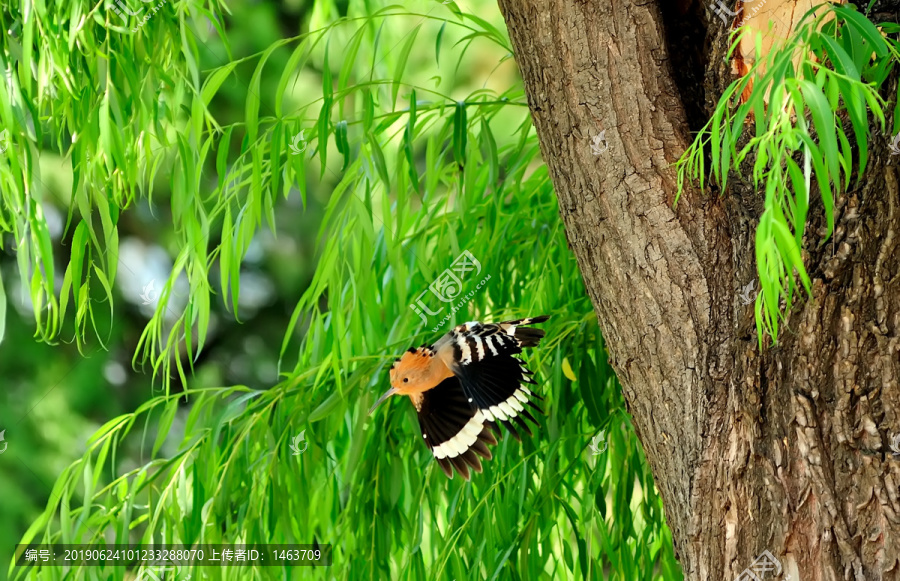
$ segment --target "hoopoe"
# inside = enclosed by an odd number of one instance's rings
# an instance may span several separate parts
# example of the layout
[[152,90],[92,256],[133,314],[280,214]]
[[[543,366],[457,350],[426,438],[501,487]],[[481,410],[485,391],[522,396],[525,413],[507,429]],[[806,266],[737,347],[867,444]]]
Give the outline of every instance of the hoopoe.
[[469,322],[455,327],[432,345],[409,349],[390,369],[391,388],[377,400],[370,410],[369,415],[390,395],[407,395],[416,409],[423,438],[447,477],[452,478],[454,469],[468,481],[470,467],[478,472],[483,471],[479,457],[489,460],[492,456],[488,446],[498,443],[492,432],[500,436],[497,422],[502,423],[521,442],[520,436],[511,422],[512,419],[531,436],[531,431],[522,417],[538,424],[524,405],[543,413],[529,398],[543,399],[525,385],[537,383],[531,378],[533,374],[517,356],[523,348],[537,346],[545,331],[525,326],[545,322],[548,315],[498,323]]

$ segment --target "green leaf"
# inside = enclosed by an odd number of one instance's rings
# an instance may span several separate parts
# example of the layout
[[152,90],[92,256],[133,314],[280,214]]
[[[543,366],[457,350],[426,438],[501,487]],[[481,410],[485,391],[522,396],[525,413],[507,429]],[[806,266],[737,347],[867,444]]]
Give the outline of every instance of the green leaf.
[[841,74],[850,77],[855,80],[858,80],[860,76],[855,64],[849,54],[832,38],[827,35],[819,35],[822,41],[826,45],[826,50],[836,71]]
[[0,343],[1,345],[5,336],[7,305],[6,295],[2,277],[2,272],[0,272]]
[[406,40],[400,52],[394,69],[392,91],[392,103],[394,108],[396,108],[396,102],[403,75],[406,69],[409,56],[414,45],[417,34],[421,27],[421,24],[417,26],[407,35]]
[[833,113],[820,89],[808,80],[800,79],[797,84],[803,95],[806,104],[809,109],[815,125],[828,170],[828,178],[835,181],[839,179],[840,175],[838,167],[838,152]]
[[328,139],[330,132],[330,123],[333,100],[332,94],[333,92],[332,79],[329,61],[329,51],[330,39],[326,46],[324,55],[322,88],[323,96],[323,101],[318,120],[318,144],[317,149],[321,166],[320,177],[324,175],[327,165],[327,155]]
[[247,129],[248,142],[255,152],[256,149],[254,146],[258,134],[259,122],[259,110],[261,99],[261,79],[265,64],[272,52],[281,45],[277,43],[269,47],[262,55],[252,76],[248,89],[245,108],[245,121]]
[[838,17],[842,19],[855,29],[865,38],[869,45],[869,50],[873,51],[878,58],[887,56],[889,51],[887,44],[875,25],[863,15],[848,7],[834,5],[829,8],[834,11]]
[[453,122],[453,150],[454,158],[460,169],[464,168],[466,159],[466,152],[468,132],[466,106],[466,102],[457,102]]
[[349,164],[351,153],[347,134],[348,130],[348,125],[346,120],[343,120],[335,124],[335,140],[337,149],[343,156],[344,160],[342,168],[342,171],[346,170],[348,164]]
[[415,136],[415,130],[417,107],[415,90],[413,90],[410,96],[410,101],[408,119],[406,126],[403,144],[403,150],[406,158],[409,177],[413,186],[416,191],[420,191],[419,178],[418,172],[416,167],[415,154],[413,147]]
[[386,188],[390,189],[391,185],[390,176],[384,155],[378,140],[374,135],[370,135],[367,141],[372,158],[372,161],[380,177]]
[[443,22],[436,37],[435,46],[435,62],[439,67],[440,54],[442,43],[442,41],[446,27],[447,22]]
[[787,259],[787,265],[791,266],[796,269],[807,291],[811,296],[811,283],[802,260],[799,247],[794,237],[784,224],[777,221],[772,221],[772,231],[775,237],[779,250]]
[[307,419],[308,422],[313,423],[321,421],[336,411],[342,400],[339,393],[335,392],[329,396],[311,413]]
[[237,65],[237,62],[231,62],[217,69],[208,77],[203,87],[201,94],[202,101],[205,106],[209,106],[213,98],[221,86]]
[[308,56],[306,49],[307,49],[308,42],[305,38],[293,51],[281,75],[276,91],[277,97],[275,101],[275,114],[278,119],[282,119],[286,88],[291,78],[298,76],[298,70],[302,69]]
[[500,178],[501,172],[497,145],[492,133],[489,123],[486,118],[482,118],[480,137],[484,148],[487,151],[485,155],[490,173],[488,177],[488,181],[492,188],[496,188]]

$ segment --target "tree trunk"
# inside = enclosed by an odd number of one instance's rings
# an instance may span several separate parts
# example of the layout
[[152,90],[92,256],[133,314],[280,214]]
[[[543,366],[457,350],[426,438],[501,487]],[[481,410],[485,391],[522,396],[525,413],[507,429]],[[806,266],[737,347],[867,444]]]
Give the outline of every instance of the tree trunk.
[[555,186],[568,237],[599,320],[635,426],[664,502],[668,523],[687,579],[735,579],[766,549],[781,562],[784,571],[767,579],[789,577],[794,581],[900,579],[900,459],[890,454],[889,439],[900,430],[900,251],[900,195],[896,163],[890,160],[883,135],[876,136],[865,177],[835,204],[835,233],[824,245],[821,207],[811,211],[803,257],[813,283],[813,297],[795,304],[776,344],[759,349],[752,307],[739,300],[740,289],[757,277],[753,243],[763,195],[740,185],[721,195],[687,189],[675,207],[675,163],[707,116],[732,72],[721,56],[727,46],[727,29],[705,3],[603,2],[596,0],[500,0],[523,78],[543,154]]

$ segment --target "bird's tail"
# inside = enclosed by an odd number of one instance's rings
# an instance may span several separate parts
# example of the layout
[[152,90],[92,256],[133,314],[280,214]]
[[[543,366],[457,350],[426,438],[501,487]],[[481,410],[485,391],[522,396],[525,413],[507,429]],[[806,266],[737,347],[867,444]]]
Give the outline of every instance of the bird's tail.
[[543,315],[535,317],[503,322],[498,324],[504,332],[517,340],[519,347],[533,347],[538,345],[541,338],[545,337],[545,330],[527,327],[527,325],[541,323],[549,319],[549,315]]

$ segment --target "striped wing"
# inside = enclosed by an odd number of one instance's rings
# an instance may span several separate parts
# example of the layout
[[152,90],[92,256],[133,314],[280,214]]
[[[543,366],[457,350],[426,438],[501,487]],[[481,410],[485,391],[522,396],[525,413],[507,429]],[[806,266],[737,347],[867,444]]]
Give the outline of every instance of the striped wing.
[[435,458],[448,478],[452,478],[454,468],[464,479],[469,480],[469,467],[480,473],[482,468],[479,456],[485,459],[491,459],[491,454],[487,446],[497,443],[487,426],[487,422],[483,414],[469,403],[458,378],[454,376],[443,380],[437,387],[415,395],[413,399],[424,440],[431,450]]
[[537,423],[526,406],[543,413],[531,398],[541,399],[529,389],[528,385],[537,383],[531,378],[533,374],[519,357],[523,348],[536,346],[544,335],[544,330],[531,328],[526,325],[547,321],[548,316],[537,317],[491,324],[472,322],[459,325],[435,344],[435,351],[458,377],[469,404],[479,410],[492,428],[496,427],[494,422],[501,422],[519,440],[519,434],[510,422],[514,421],[530,435],[531,431],[523,418]]

